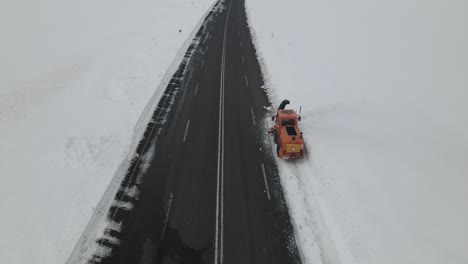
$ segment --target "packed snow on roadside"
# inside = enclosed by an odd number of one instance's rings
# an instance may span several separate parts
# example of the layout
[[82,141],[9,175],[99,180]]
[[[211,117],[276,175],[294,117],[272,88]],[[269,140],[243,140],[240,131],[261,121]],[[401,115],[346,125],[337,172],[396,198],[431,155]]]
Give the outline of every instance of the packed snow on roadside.
[[359,0],[355,1],[293,0],[287,2],[276,0],[246,0],[250,22],[271,95],[276,107],[283,98],[290,99],[293,109],[302,106],[303,120],[300,124],[309,148],[309,155],[306,161],[293,163],[278,160],[282,182],[292,216],[296,236],[304,263],[403,263],[448,264],[468,263],[468,89],[468,15],[468,2],[455,0],[441,1],[406,0],[384,1]]
[[65,263],[107,187],[139,135],[135,127],[145,107],[151,98],[155,99],[163,91],[158,91],[158,87],[179,51],[208,8],[213,4],[214,0],[146,0],[130,1],[116,0],[90,1],[23,0],[19,1],[3,1],[0,5],[0,26],[1,38],[0,59],[0,187],[0,259],[2,263]]

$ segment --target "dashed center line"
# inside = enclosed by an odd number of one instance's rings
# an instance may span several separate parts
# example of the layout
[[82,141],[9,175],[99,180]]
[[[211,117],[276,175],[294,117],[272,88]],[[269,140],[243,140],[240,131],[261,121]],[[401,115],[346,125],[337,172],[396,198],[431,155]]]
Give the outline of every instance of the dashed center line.
[[189,119],[186,125],[185,134],[184,132],[183,142],[187,141],[186,140],[187,133],[189,128],[190,122],[190,121]]
[[242,46],[242,41],[239,42],[240,46],[241,48]]
[[267,196],[268,200],[271,200],[270,193],[268,185],[268,182],[266,176],[265,168],[263,163],[261,163],[262,170],[264,179],[265,186],[266,188]]
[[171,208],[172,203],[173,195],[171,192],[170,195],[168,204],[168,208],[166,213],[166,217],[164,223],[163,229],[162,231],[161,240],[163,240],[165,235],[165,231],[166,229],[169,216]]
[[195,97],[197,95],[198,87],[199,87],[199,83],[197,83],[194,93]]
[[253,124],[255,126],[256,125],[254,111],[253,112],[253,107],[251,107],[251,111]]
[[244,75],[245,79],[246,86],[248,87],[249,85],[248,80],[246,75]]
[[242,58],[242,63],[245,63],[243,54],[241,58]]

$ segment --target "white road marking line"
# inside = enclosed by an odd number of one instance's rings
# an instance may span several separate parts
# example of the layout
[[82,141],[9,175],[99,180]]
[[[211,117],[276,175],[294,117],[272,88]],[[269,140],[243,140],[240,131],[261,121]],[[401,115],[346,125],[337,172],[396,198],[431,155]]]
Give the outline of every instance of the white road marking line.
[[[223,138],[222,145],[222,150],[223,148],[222,155],[222,163],[221,184],[221,194],[220,201],[221,199],[220,218],[220,264],[224,263],[223,262],[224,249],[224,119],[223,117],[222,137]],[[224,117],[224,86],[223,88],[223,115]]]
[[242,62],[245,63],[243,54],[242,56],[241,59],[242,57]]
[[185,131],[183,141],[184,143],[186,140],[186,138],[188,130],[190,124],[190,120],[187,121],[189,122],[187,122]]
[[242,47],[242,41],[239,42],[240,47]]
[[249,85],[248,80],[246,75],[244,75],[245,79],[246,86],[248,87]]
[[251,107],[251,111],[253,123],[254,127],[256,125],[254,111],[253,112],[253,107]]
[[240,30],[238,33],[239,37],[241,36]]
[[170,195],[168,205],[168,209],[166,213],[166,217],[164,222],[164,226],[162,231],[161,240],[163,240],[165,235],[165,231],[166,229],[169,216],[171,208],[172,203],[173,195],[171,192]]
[[226,18],[224,30],[224,37],[223,44],[221,68],[220,91],[219,114],[218,141],[218,155],[217,178],[217,186],[216,209],[215,250],[214,264],[223,264],[223,243],[224,199],[224,99],[225,67],[226,53],[227,33],[229,18],[233,1],[231,1]]
[[269,200],[271,199],[270,194],[270,193],[267,180],[266,175],[265,168],[263,163],[261,163],[262,170],[264,179],[265,186],[266,188],[268,201]]
[[198,87],[199,87],[199,83],[197,83],[194,93],[195,97],[197,95]]

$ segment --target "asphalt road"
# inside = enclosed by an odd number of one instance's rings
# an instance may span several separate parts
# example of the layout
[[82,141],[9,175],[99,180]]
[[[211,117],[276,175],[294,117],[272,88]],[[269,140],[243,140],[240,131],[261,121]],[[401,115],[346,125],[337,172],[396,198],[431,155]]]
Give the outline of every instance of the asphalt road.
[[[238,264],[261,263],[300,263],[276,168],[269,149],[265,148],[263,136],[266,132],[264,121],[266,113],[262,106],[269,105],[264,91],[260,88],[263,84],[261,73],[250,36],[243,0],[228,0],[223,3],[225,9],[209,13],[210,19],[199,33],[200,44],[189,48],[188,54],[192,54],[190,62],[183,65],[175,75],[155,114],[155,120],[148,128],[140,147],[142,154],[151,154],[151,159],[142,178],[137,181],[134,176],[136,171],[143,169],[139,161],[131,167],[122,189],[134,185],[138,187],[138,199],[129,201],[134,204],[131,209],[113,208],[109,214],[110,221],[122,223],[121,232],[109,230],[107,235],[116,239],[104,239],[98,243],[111,249],[111,255],[107,257],[95,256],[89,263],[192,263]],[[126,202],[130,200],[121,191],[115,199]],[[158,120],[163,114],[166,121]],[[157,138],[151,140],[157,130]],[[120,243],[111,243],[116,240]]]

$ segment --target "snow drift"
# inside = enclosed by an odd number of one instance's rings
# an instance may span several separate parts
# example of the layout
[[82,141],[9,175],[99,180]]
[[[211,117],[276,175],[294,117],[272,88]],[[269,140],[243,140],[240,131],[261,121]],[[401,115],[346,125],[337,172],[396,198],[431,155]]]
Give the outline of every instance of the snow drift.
[[454,0],[446,1],[423,1],[419,0],[375,1],[363,0],[353,1],[293,0],[288,2],[275,0],[247,0],[250,22],[272,98],[276,105],[284,98],[290,99],[293,107],[303,106],[302,130],[311,151],[308,161],[296,164],[278,161],[286,197],[291,213],[302,257],[305,263],[468,263],[468,191],[468,105],[468,31],[467,2]]
[[214,1],[210,0],[105,1],[62,1],[49,0],[38,2],[24,0],[0,3],[0,30],[3,34],[0,52],[0,162],[0,215],[0,258],[2,263],[65,263],[107,187],[132,147],[132,142],[139,140],[136,125],[145,107],[154,95],[160,93],[157,88],[180,48],[201,18]]

